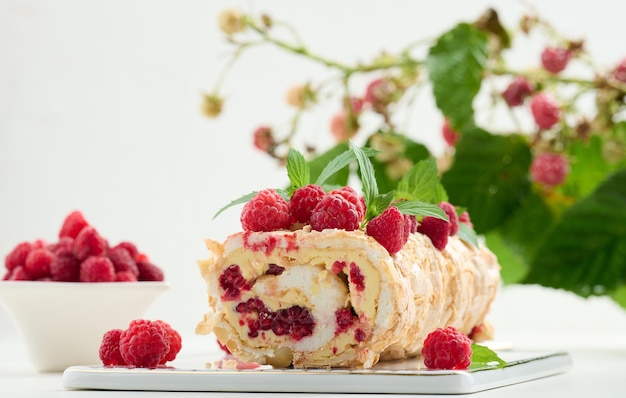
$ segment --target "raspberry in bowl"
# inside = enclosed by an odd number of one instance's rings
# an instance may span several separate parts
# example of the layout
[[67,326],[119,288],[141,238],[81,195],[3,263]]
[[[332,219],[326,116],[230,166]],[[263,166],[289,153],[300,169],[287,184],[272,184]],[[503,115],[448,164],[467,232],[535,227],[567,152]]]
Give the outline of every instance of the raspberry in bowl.
[[41,372],[62,371],[70,365],[99,364],[98,348],[106,331],[116,328],[125,328],[132,320],[141,318],[152,303],[169,288],[162,270],[150,261],[146,254],[139,251],[134,243],[126,241],[111,245],[87,222],[79,211],[74,211],[66,217],[59,232],[59,239],[54,242],[45,242],[40,239],[17,244],[5,257],[3,279],[0,283],[0,300],[14,320],[18,331],[25,341],[34,368]]

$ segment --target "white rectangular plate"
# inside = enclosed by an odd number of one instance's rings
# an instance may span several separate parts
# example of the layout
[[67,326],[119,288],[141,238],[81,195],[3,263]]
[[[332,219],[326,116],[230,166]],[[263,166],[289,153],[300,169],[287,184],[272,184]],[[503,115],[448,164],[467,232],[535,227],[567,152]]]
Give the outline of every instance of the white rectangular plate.
[[466,394],[538,379],[567,371],[573,365],[569,354],[562,352],[527,352],[505,351],[498,354],[509,364],[502,369],[489,369],[462,371],[425,370],[420,360],[416,359],[411,360],[383,362],[368,370],[358,369],[274,369],[268,366],[250,370],[160,368],[154,369],[93,367],[87,366],[73,366],[66,369],[63,375],[63,384],[66,389],[77,389],[165,391],[226,392],[306,392],[329,393],[377,393],[400,394]]

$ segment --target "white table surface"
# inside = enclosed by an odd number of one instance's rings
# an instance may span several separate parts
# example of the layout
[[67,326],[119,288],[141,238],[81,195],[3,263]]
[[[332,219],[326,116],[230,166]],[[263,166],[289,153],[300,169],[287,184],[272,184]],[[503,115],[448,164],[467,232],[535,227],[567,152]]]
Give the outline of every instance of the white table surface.
[[[472,394],[476,397],[552,397],[623,397],[626,392],[626,348],[622,345],[612,349],[607,337],[587,345],[581,344],[577,347],[571,346],[566,350],[572,356],[573,366],[568,372],[546,378]],[[97,397],[101,398],[112,397],[138,397],[143,396],[172,397],[186,396],[221,397],[253,397],[257,398],[282,396],[337,397],[343,394],[288,394],[266,393],[226,393],[134,392],[65,390],[62,385],[62,373],[37,373],[30,364],[24,344],[18,337],[3,340],[0,346],[3,354],[0,359],[0,397]],[[189,357],[197,357],[202,349],[190,348],[181,352],[177,361],[189,361]],[[368,394],[367,397],[384,396],[377,394]],[[400,397],[405,395],[384,395],[388,397]],[[560,348],[571,344],[566,341]],[[545,342],[537,347],[546,348]]]
[[[502,289],[491,310],[491,319],[496,327],[496,336],[498,340],[510,342],[514,348],[521,350],[567,351],[571,356],[574,364],[567,373],[468,395],[479,398],[488,397],[527,398],[548,397],[599,398],[626,397],[626,311],[607,298],[583,299],[566,293],[533,287],[520,287]],[[160,397],[200,396],[205,397],[252,397],[256,398],[301,396],[309,398],[316,397],[338,397],[342,394],[214,393],[83,391],[64,390],[62,383],[62,373],[39,373],[31,366],[25,343],[11,320],[0,315],[0,398],[31,397],[96,397],[100,398],[153,396]],[[184,328],[180,328],[183,338],[183,349],[171,365],[189,369],[188,363],[197,363],[199,368],[219,351],[211,337],[184,333]],[[399,397],[403,395],[364,394],[367,398],[376,396]]]

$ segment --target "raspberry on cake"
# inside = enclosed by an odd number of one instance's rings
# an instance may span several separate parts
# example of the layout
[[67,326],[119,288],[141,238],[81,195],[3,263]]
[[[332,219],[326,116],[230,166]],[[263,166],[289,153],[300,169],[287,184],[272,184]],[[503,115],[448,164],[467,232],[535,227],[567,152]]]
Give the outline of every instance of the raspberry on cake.
[[[470,223],[468,214],[459,220],[454,206],[440,198],[439,203],[424,203],[411,199],[410,189],[399,197],[379,195],[374,181],[363,180],[364,192],[361,196],[351,187],[333,188],[322,194],[323,181],[310,184],[304,160],[291,152],[287,166],[291,172],[292,192],[287,201],[274,190],[264,190],[245,205],[241,217],[242,231],[229,235],[223,243],[209,239],[205,241],[210,257],[198,263],[208,291],[208,311],[195,330],[200,334],[214,333],[221,347],[241,361],[284,367],[371,367],[380,360],[400,359],[420,355],[427,334],[438,328],[451,326],[467,335],[484,322],[500,281],[499,265],[493,253],[483,246],[475,246],[463,240],[456,234],[459,222]],[[296,221],[287,228],[283,222],[276,222],[270,229],[264,220],[262,228],[249,227],[258,221],[253,212],[260,215],[273,214],[278,218]],[[365,180],[373,173],[365,155],[353,149]],[[339,170],[347,164],[330,161],[326,169]],[[297,162],[299,167],[290,167],[289,160]],[[303,174],[294,176],[295,170],[304,170]],[[286,209],[299,214],[284,214]],[[348,153],[338,159],[350,159]]]

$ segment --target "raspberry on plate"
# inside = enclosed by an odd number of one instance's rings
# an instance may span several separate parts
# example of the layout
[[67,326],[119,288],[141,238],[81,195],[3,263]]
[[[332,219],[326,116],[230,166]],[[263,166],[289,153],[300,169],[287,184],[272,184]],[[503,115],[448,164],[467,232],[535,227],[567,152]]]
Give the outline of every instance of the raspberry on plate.
[[81,262],[91,256],[100,256],[106,254],[108,245],[107,241],[100,235],[96,229],[90,226],[88,226],[83,228],[79,234],[76,237],[74,241],[74,254]]
[[23,242],[18,244],[6,255],[5,260],[5,265],[6,269],[10,271],[19,266],[24,266],[26,261],[26,257],[33,248],[33,245],[29,242]]
[[279,195],[274,189],[265,189],[258,192],[256,196],[244,205],[240,219],[242,226],[245,231],[271,231],[289,228],[293,219],[289,211],[289,206],[286,200]]
[[25,269],[32,279],[35,280],[51,276],[50,275],[50,266],[54,258],[54,254],[47,249],[43,248],[38,248],[29,252],[26,258],[25,265]]
[[120,351],[120,337],[123,331],[120,329],[113,329],[106,332],[103,337],[99,350],[99,356],[104,366],[122,366],[127,364],[125,360],[122,357]]
[[166,333],[166,338],[168,342],[169,346],[169,350],[161,359],[160,364],[164,364],[175,359],[182,347],[182,339],[180,335],[176,330],[172,328],[170,324],[164,321],[160,320],[156,320],[155,323],[159,324],[163,328]]
[[160,364],[161,360],[170,351],[170,346],[167,337],[167,333],[161,325],[152,321],[141,319],[131,321],[128,328],[121,333],[120,338],[120,351],[122,359],[130,366],[150,368],[155,368]]
[[146,260],[147,261],[141,261],[137,262],[137,267],[139,272],[138,277],[138,281],[164,281],[164,273],[159,267],[152,263]]
[[406,220],[404,216],[396,206],[390,206],[381,213],[381,214],[369,221],[366,228],[366,232],[380,243],[390,254],[394,254],[398,252],[408,240],[408,230],[405,230],[405,226]]
[[428,334],[425,340],[422,350],[422,354],[425,366],[430,369],[451,369],[462,370],[466,369],[470,366],[472,354],[471,341],[468,337],[451,326],[444,328],[439,328]]

